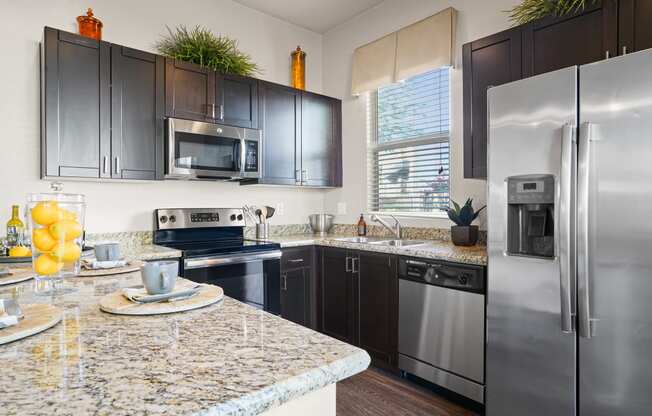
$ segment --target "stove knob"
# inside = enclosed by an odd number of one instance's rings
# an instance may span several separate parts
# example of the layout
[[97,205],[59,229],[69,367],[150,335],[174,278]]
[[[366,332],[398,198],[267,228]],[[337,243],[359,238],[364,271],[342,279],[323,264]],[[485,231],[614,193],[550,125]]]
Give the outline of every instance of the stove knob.
[[240,222],[241,221],[243,220],[243,216],[242,214],[238,214],[237,218]]
[[161,216],[159,220],[163,224],[167,223],[168,219],[168,217],[164,215],[162,216]]
[[231,221],[235,221],[236,220],[236,216],[235,214],[231,214],[230,219]]
[[169,221],[172,223],[176,222],[176,217],[173,215],[172,214],[169,218]]

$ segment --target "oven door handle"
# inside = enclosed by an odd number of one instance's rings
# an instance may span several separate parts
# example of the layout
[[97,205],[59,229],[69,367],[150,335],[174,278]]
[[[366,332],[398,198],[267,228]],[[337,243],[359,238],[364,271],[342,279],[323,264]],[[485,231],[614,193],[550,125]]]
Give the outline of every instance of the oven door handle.
[[251,253],[239,255],[230,255],[205,257],[184,259],[184,269],[186,270],[209,267],[241,264],[266,260],[281,259],[282,253],[279,249],[275,251],[260,253]]

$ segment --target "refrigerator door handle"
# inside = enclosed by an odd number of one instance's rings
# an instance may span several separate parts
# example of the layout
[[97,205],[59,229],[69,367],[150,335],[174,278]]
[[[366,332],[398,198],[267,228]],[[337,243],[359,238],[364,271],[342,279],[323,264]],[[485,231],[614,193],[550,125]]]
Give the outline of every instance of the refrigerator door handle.
[[578,302],[578,334],[584,338],[592,338],[594,334],[594,321],[591,317],[590,299],[589,252],[589,193],[591,164],[591,142],[595,140],[595,125],[591,123],[584,123],[580,126],[578,158],[578,173],[577,218],[578,222],[577,231],[577,280]]
[[572,124],[565,124],[562,129],[561,154],[561,168],[560,172],[558,205],[559,215],[558,249],[560,270],[561,324],[561,330],[565,333],[573,333],[575,329],[575,315],[573,304],[576,274],[574,264],[575,252],[574,236],[575,238],[574,228],[575,184],[577,148],[576,143],[576,126]]

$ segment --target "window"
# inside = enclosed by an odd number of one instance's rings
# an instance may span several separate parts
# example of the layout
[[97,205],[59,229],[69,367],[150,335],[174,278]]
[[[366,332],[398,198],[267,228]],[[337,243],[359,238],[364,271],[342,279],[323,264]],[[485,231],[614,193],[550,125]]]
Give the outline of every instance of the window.
[[376,92],[368,94],[368,137],[369,198],[368,207],[370,211],[403,214],[442,215],[441,209],[448,207],[449,201],[449,136],[450,128],[449,105],[449,68],[445,67],[409,78],[404,82],[381,88]]

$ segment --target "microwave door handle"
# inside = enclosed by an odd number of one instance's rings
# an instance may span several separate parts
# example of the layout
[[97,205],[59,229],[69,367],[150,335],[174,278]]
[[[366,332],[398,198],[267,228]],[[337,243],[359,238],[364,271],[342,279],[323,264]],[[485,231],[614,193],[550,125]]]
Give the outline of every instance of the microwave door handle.
[[243,137],[240,140],[240,155],[239,153],[240,160],[240,164],[239,169],[240,177],[244,177],[245,176],[246,166],[246,154],[247,152],[246,141]]
[[241,141],[237,141],[233,143],[234,161],[234,170],[238,172],[241,172]]
[[575,252],[574,237],[575,239],[574,226],[575,189],[574,182],[576,167],[577,148],[576,143],[576,129],[574,124],[567,124],[562,127],[561,142],[561,163],[558,202],[558,217],[559,228],[557,244],[560,270],[561,324],[561,330],[565,333],[574,333],[575,312],[573,306],[574,292],[576,277],[574,264]]

